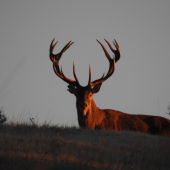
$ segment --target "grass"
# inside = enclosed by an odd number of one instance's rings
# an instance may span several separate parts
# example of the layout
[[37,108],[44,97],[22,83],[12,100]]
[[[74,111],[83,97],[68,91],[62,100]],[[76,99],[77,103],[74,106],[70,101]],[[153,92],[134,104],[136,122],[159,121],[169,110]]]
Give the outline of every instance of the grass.
[[3,170],[21,169],[28,170],[44,170],[67,169],[82,169],[80,170],[89,169],[97,170],[104,169],[127,170],[135,169],[133,170],[145,170],[143,169],[152,170],[170,170],[170,139],[165,137],[151,135],[125,131],[98,130],[86,129],[82,129],[74,127],[62,127],[45,125],[43,126],[37,126],[25,124],[18,124],[16,125],[6,125],[0,126],[0,169]]

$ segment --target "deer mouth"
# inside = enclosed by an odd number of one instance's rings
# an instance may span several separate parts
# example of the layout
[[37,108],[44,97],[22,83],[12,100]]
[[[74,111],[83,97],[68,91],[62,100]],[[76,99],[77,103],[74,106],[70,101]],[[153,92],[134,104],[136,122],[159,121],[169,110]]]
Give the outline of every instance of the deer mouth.
[[83,108],[79,107],[77,107],[77,109],[78,117],[82,118],[86,118],[87,116],[87,110]]
[[80,108],[79,110],[78,108],[78,116],[82,117],[86,117],[87,115],[87,113],[85,109]]

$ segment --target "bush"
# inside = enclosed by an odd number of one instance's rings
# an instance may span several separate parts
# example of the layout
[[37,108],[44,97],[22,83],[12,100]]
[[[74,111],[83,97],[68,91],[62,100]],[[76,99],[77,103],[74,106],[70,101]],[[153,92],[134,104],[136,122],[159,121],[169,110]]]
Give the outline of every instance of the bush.
[[0,111],[0,124],[3,124],[7,119],[5,115],[1,113],[5,112],[3,110],[2,108]]

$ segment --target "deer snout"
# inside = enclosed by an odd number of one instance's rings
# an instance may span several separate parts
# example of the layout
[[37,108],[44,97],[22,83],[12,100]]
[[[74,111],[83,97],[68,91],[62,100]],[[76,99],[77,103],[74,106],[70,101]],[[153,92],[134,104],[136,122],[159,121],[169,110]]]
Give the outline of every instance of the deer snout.
[[85,102],[80,102],[79,105],[80,108],[85,109],[87,107],[87,103]]

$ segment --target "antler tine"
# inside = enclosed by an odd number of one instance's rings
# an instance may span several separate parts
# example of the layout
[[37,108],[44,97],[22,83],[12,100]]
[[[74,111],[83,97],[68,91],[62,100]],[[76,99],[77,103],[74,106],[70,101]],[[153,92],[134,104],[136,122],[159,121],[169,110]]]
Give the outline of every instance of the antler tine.
[[60,60],[60,58],[61,58],[63,53],[75,42],[70,43],[72,42],[70,41],[69,41],[62,50],[59,54],[58,60]]
[[[112,59],[102,43],[101,42],[97,40],[102,47],[106,56],[109,61],[110,65],[109,66],[108,74],[107,72],[106,76],[104,76],[105,74],[105,72],[101,78],[96,80],[92,82],[89,82],[89,85],[92,87],[98,84],[102,83],[106,80],[114,73],[115,67],[115,60],[114,56],[113,59]],[[107,40],[105,40],[108,44],[109,46],[110,44],[110,46],[108,47],[113,48],[111,47],[110,43],[109,44]],[[91,71],[90,74],[89,76],[91,76]]]
[[71,41],[67,43],[61,51],[60,53],[54,55],[53,52],[54,48],[58,42],[58,41],[53,45],[55,39],[53,39],[51,43],[50,50],[50,58],[53,63],[53,67],[54,71],[58,77],[59,77],[64,81],[71,85],[77,86],[78,87],[80,85],[76,76],[75,73],[74,68],[73,70],[75,79],[77,80],[75,81],[70,79],[65,76],[62,70],[62,66],[61,65],[61,70],[60,72],[59,63],[60,58],[61,60],[62,54],[75,42],[71,42]]
[[104,51],[106,56],[108,59],[109,60],[111,60],[111,58],[109,54],[102,43],[96,39],[98,42],[102,47]]
[[75,63],[73,61],[73,74],[75,79],[79,86],[80,86],[78,79],[75,72]]
[[53,63],[54,58],[56,58],[58,54],[54,55],[53,52],[54,48],[58,42],[58,41],[53,45],[55,38],[54,38],[51,43],[49,52],[50,54],[50,58]]
[[[115,42],[118,48],[119,48],[119,46],[116,40],[114,39]],[[113,41],[113,43],[114,43],[114,42]]]
[[71,85],[77,86],[77,82],[70,79],[65,76],[62,70],[62,66],[61,69],[60,74],[58,71],[56,67],[59,67],[54,63],[53,62],[53,67],[54,71],[58,77],[60,77],[62,80]]
[[[106,39],[104,39],[108,45],[110,47],[111,51],[113,51],[114,52],[115,50],[112,48],[111,44]],[[114,43],[114,42],[113,43]],[[114,45],[115,45],[115,44]]]
[[91,65],[89,63],[89,76],[88,87],[90,85],[91,81]]
[[53,53],[53,50],[58,42],[58,41],[53,45],[55,38],[54,38],[51,43],[52,51]]
[[106,76],[104,78],[105,72],[103,75],[100,79],[98,79],[90,83],[91,88],[92,87],[98,84],[102,83],[106,80],[114,73],[115,67],[115,60],[113,57],[113,59],[110,63],[110,67]]
[[[88,86],[91,86],[91,65],[89,63],[89,77]],[[105,73],[106,72],[104,72],[101,78],[99,79],[102,79],[104,77]]]
[[61,51],[61,52],[57,54],[53,54],[53,51],[55,47],[58,42],[58,41],[53,45],[55,38],[54,38],[51,43],[50,48],[50,58],[53,63],[54,59],[54,58],[59,61],[62,56],[62,55],[74,42],[69,41],[64,47]]

